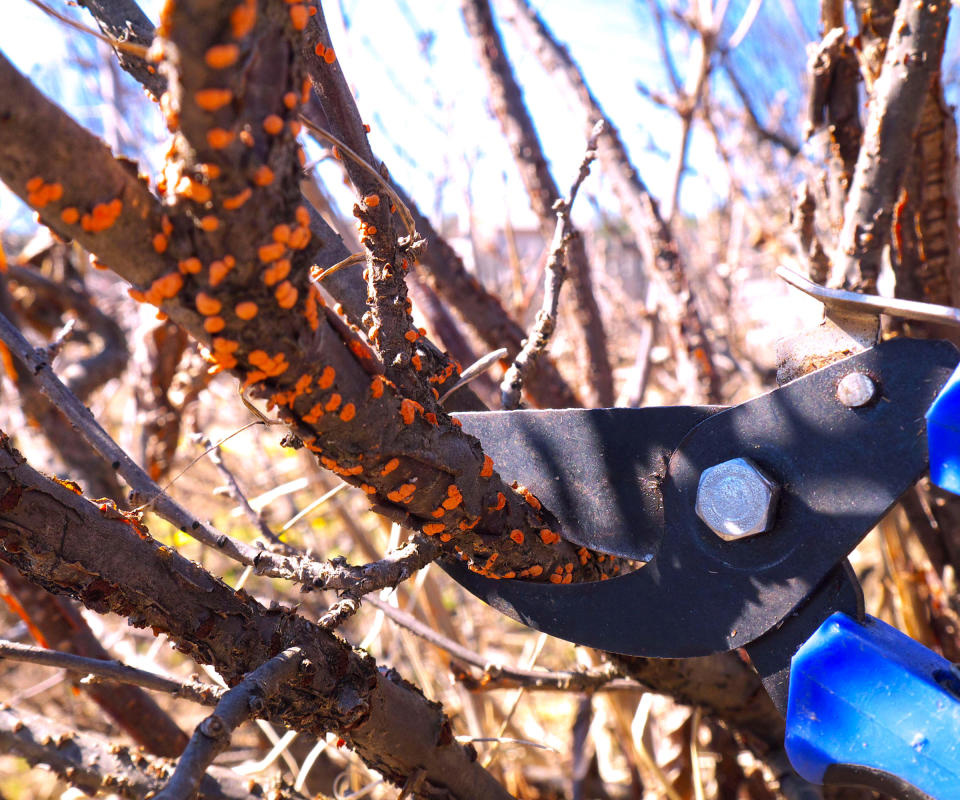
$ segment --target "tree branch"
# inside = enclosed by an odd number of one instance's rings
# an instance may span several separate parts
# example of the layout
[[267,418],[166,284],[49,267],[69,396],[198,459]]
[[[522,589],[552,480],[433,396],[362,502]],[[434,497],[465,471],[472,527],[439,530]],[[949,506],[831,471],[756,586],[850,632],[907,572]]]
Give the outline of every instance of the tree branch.
[[4,438],[0,448],[0,558],[51,591],[70,594],[101,614],[110,611],[126,616],[132,624],[166,633],[182,651],[201,663],[212,664],[230,686],[285,648],[300,647],[309,663],[298,680],[282,684],[278,695],[266,700],[263,716],[280,724],[314,734],[335,729],[371,767],[399,785],[420,769],[426,770],[424,797],[492,798],[506,796],[499,784],[473,761],[472,751],[456,744],[441,710],[397,677],[380,674],[372,660],[350,648],[346,643],[284,608],[266,609],[243,592],[236,592],[198,566],[152,539],[146,531],[125,519],[114,519],[70,489],[35,473]]
[[546,265],[546,279],[542,307],[537,313],[535,326],[526,343],[505,374],[501,384],[502,405],[506,410],[519,408],[523,383],[529,369],[546,351],[556,326],[559,307],[559,294],[566,277],[565,253],[571,242],[580,235],[573,226],[570,216],[575,198],[582,183],[589,174],[591,164],[596,158],[597,139],[602,131],[603,121],[597,123],[587,143],[586,151],[575,179],[566,197],[555,202],[556,224]]
[[[551,240],[555,224],[554,205],[562,196],[550,171],[538,136],[507,56],[489,4],[488,0],[462,0],[461,11],[480,63],[490,85],[491,105],[509,145],[545,241]],[[573,238],[567,253],[567,264],[575,300],[575,313],[584,335],[590,386],[596,405],[611,406],[614,402],[613,380],[609,362],[606,333],[593,290],[589,264],[583,239]]]
[[199,723],[168,782],[156,796],[156,800],[178,800],[193,797],[215,757],[228,748],[234,730],[265,707],[265,701],[277,694],[281,681],[291,681],[304,657],[299,648],[291,647],[278,654],[251,672],[222,696],[212,714]]
[[[191,680],[183,682],[154,673],[129,666],[116,661],[93,658],[0,639],[0,658],[58,668],[83,675],[162,692],[203,705],[215,706],[225,691],[220,687]],[[85,680],[84,684],[96,681]]]
[[[68,783],[91,795],[107,792],[138,800],[145,800],[156,795],[172,767],[169,761],[151,756],[91,733],[78,731],[74,728],[15,708],[0,708],[0,750],[21,756],[32,765],[43,764]],[[266,791],[263,786],[222,767],[212,767],[199,786],[198,800],[262,800]],[[303,800],[304,796],[286,786],[271,788],[275,800]]]
[[900,4],[892,28],[881,73],[876,82],[865,131],[844,213],[844,222],[834,263],[847,282],[858,290],[875,293],[882,252],[889,239],[894,206],[899,192],[922,109],[932,80],[939,70],[951,3],[924,1]]

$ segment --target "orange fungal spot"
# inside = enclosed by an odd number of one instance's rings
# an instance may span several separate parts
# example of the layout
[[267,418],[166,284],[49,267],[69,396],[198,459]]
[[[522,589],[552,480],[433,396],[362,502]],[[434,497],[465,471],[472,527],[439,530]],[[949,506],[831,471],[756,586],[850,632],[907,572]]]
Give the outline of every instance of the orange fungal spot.
[[305,6],[301,4],[297,4],[290,7],[289,12],[291,23],[296,31],[302,31],[306,26],[309,16],[309,15]]
[[258,248],[258,255],[260,260],[265,263],[269,263],[278,260],[284,253],[287,247],[282,243],[276,242],[272,242]]
[[243,320],[249,320],[254,318],[258,311],[257,304],[251,301],[245,301],[236,305],[235,309],[235,313],[237,317]]
[[200,219],[200,226],[204,231],[211,232],[217,230],[219,227],[219,219],[214,215],[206,215]]
[[223,149],[230,145],[234,140],[236,136],[235,132],[220,128],[213,128],[208,130],[206,136],[208,144],[214,149]]
[[332,386],[334,382],[336,374],[335,369],[330,365],[324,367],[317,381],[317,387],[322,390],[326,390]]
[[518,529],[513,529],[509,535],[512,540],[518,544],[523,544],[524,540],[524,532]]
[[196,295],[195,304],[197,309],[202,315],[207,316],[218,314],[222,307],[221,301],[203,292],[201,292]]
[[252,190],[248,187],[239,193],[223,200],[222,205],[225,210],[235,210],[239,208],[249,199],[252,194]]
[[217,333],[224,329],[225,325],[225,322],[222,317],[216,316],[209,316],[204,321],[204,329],[210,333]]
[[323,56],[324,60],[327,64],[331,64],[335,61],[336,57],[333,48],[327,48]]
[[60,215],[63,222],[71,225],[76,224],[79,219],[79,211],[74,207],[67,207],[62,210]]
[[233,93],[230,89],[216,88],[199,89],[194,96],[195,101],[199,107],[206,111],[212,112],[218,110],[231,102],[233,98]]
[[284,309],[290,309],[296,304],[298,296],[298,291],[289,281],[285,281],[276,288],[275,297],[279,306]]
[[348,403],[343,408],[340,414],[341,421],[347,422],[351,421],[356,415],[356,409],[354,403]]
[[489,456],[485,455],[484,460],[483,466],[480,472],[480,477],[490,477],[493,473],[493,460]]
[[152,243],[153,247],[156,252],[161,254],[165,252],[168,246],[168,241],[166,236],[161,233],[158,233],[153,236]]
[[270,185],[274,179],[274,171],[265,165],[261,165],[254,174],[253,180],[256,185],[262,187]]
[[379,474],[386,475],[395,470],[399,465],[399,459],[393,458],[387,462]]
[[214,69],[223,69],[232,66],[237,60],[239,56],[239,49],[237,45],[233,44],[214,45],[205,52],[205,61],[208,66]]
[[443,532],[445,528],[444,524],[440,523],[428,523],[424,525],[423,524],[422,529],[423,533],[431,536]]
[[364,204],[370,208],[374,208],[379,205],[380,199],[377,194],[371,194],[364,197],[363,200]]
[[279,116],[275,114],[271,114],[264,119],[262,125],[265,132],[271,135],[276,135],[282,132],[284,126],[283,119]]
[[295,92],[286,92],[283,97],[283,102],[286,108],[290,110],[294,109],[298,103],[298,98]]
[[256,4],[256,0],[242,0],[232,11],[230,15],[230,22],[232,33],[234,38],[239,39],[251,32],[255,25],[257,15]]

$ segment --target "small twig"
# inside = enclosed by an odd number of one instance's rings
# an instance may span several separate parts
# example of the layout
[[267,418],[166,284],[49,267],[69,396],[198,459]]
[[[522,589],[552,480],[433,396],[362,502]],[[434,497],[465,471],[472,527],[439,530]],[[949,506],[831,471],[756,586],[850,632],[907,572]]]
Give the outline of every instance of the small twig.
[[322,281],[327,277],[343,268],[366,261],[366,254],[362,253],[354,253],[330,267],[322,270],[311,271],[311,279],[318,282]]
[[143,59],[146,58],[148,48],[142,45],[122,41],[99,32],[82,24],[62,14],[40,0],[27,0],[32,4],[39,8],[45,13],[66,25],[86,34],[94,37],[108,44],[112,47]]
[[571,226],[570,215],[578,190],[590,172],[590,166],[596,157],[597,141],[605,126],[601,119],[594,127],[588,140],[585,154],[575,179],[566,198],[557,201],[555,205],[557,220],[546,268],[547,277],[542,306],[538,312],[533,330],[502,380],[500,387],[503,409],[516,409],[519,405],[524,377],[530,366],[546,351],[556,326],[559,303],[559,293],[566,276],[564,251],[571,236]]
[[63,346],[75,336],[76,325],[77,321],[75,317],[71,317],[54,336],[53,340],[47,345],[43,349],[46,358],[51,362],[56,359],[62,350]]
[[212,713],[198,725],[173,774],[163,789],[156,796],[156,800],[180,800],[193,796],[214,758],[228,747],[234,730],[245,721],[263,712],[266,700],[276,693],[282,681],[291,679],[304,656],[299,648],[293,647],[285,650],[250,673],[238,684],[225,693]]
[[359,611],[361,604],[361,598],[350,592],[345,592],[340,597],[318,620],[318,625],[327,630],[334,630]]
[[472,381],[478,378],[498,361],[503,358],[508,354],[508,349],[504,347],[486,354],[470,365],[467,369],[463,370],[457,383],[440,397],[438,402],[442,405],[449,396]]
[[794,210],[795,214],[794,223],[794,228],[797,234],[802,254],[807,264],[809,276],[812,281],[820,285],[825,285],[830,275],[832,265],[829,257],[825,251],[815,229],[815,222],[816,202],[807,182],[803,181],[797,191],[795,197]]
[[266,541],[276,544],[282,544],[280,538],[272,531],[263,518],[251,505],[233,473],[226,465],[219,445],[214,445],[206,435],[199,434],[201,443],[210,459],[226,482],[227,491],[232,499],[239,504],[245,515],[257,528]]
[[162,692],[205,705],[215,705],[223,695],[223,690],[218,687],[193,680],[183,682],[113,661],[107,661],[0,639],[0,658],[4,658],[57,668]]
[[281,535],[306,516],[329,500],[344,489],[350,486],[350,484],[340,483],[310,503],[281,526],[280,531]]
[[399,196],[383,177],[369,164],[348,146],[330,132],[317,125],[305,116],[301,114],[299,118],[310,131],[335,145],[340,154],[348,157],[372,177],[382,188],[398,211],[407,233],[411,238],[411,245],[416,237],[416,229],[412,215]]
[[517,688],[521,686],[529,690],[552,690],[578,692],[587,691],[644,690],[645,686],[635,681],[618,679],[621,673],[613,664],[606,664],[602,669],[590,671],[570,671],[556,672],[522,669],[492,664],[477,653],[442,635],[410,614],[394,607],[372,595],[368,595],[367,602],[383,612],[392,621],[433,645],[445,651],[459,661],[483,670],[484,674],[477,688]]

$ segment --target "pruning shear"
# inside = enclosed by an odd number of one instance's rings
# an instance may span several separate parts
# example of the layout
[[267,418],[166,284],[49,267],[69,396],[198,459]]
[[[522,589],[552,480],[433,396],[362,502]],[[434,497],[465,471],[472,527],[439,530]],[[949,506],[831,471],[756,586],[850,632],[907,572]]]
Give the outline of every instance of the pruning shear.
[[960,310],[826,289],[782,268],[781,277],[824,303],[825,321],[781,345],[779,388],[737,406],[487,412],[458,415],[465,430],[477,436],[506,480],[519,479],[557,514],[566,536],[577,545],[643,563],[636,571],[600,582],[561,585],[486,579],[453,562],[443,565],[452,577],[491,606],[530,627],[576,643],[622,654],[652,657],[692,657],[744,648],[786,721],[786,750],[797,772],[811,782],[860,785],[907,798],[960,798],[960,672],[948,661],[863,611],[862,591],[846,556],[928,468],[934,482],[960,494],[960,352],[949,342],[903,338],[879,341],[879,314],[960,324]]

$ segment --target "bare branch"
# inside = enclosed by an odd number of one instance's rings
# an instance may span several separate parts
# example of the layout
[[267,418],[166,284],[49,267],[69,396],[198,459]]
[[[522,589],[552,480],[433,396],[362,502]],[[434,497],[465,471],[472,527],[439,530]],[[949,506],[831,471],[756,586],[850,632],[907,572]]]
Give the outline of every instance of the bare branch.
[[[32,765],[44,764],[63,780],[89,794],[112,793],[139,800],[146,800],[156,795],[172,768],[168,760],[154,757],[91,733],[78,731],[73,727],[7,706],[0,709],[0,750],[21,756]],[[200,784],[197,800],[263,800],[264,787],[221,767],[213,767]],[[277,800],[304,800],[304,795],[285,786],[271,788]]]
[[559,306],[559,294],[566,277],[565,252],[571,240],[579,235],[572,225],[570,215],[578,190],[590,171],[590,166],[596,157],[597,140],[603,129],[604,121],[598,121],[588,140],[585,155],[579,167],[577,175],[566,197],[555,203],[556,225],[546,266],[546,282],[541,309],[537,313],[535,325],[526,343],[505,374],[501,384],[501,394],[503,409],[515,409],[519,407],[523,383],[530,366],[546,352],[556,326]]
[[179,760],[176,769],[165,786],[156,796],[156,800],[180,800],[194,795],[215,757],[228,748],[234,730],[250,718],[259,714],[265,708],[265,701],[276,694],[281,682],[290,680],[297,670],[304,656],[299,648],[293,647],[285,650],[250,673],[221,697],[213,713],[199,724]]
[[[461,0],[461,11],[480,63],[487,77],[494,113],[508,142],[533,210],[538,219],[542,236],[549,242],[552,238],[556,221],[554,205],[561,196],[558,186],[548,166],[539,137],[508,58],[488,0]],[[575,304],[575,313],[583,332],[589,375],[589,386],[596,404],[607,407],[614,403],[613,379],[609,361],[606,332],[593,289],[590,267],[583,239],[572,238],[566,256]]]
[[119,662],[87,657],[0,639],[0,658],[8,659],[68,670],[80,674],[170,694],[180,699],[185,699],[199,704],[213,706],[219,701],[224,692],[222,688],[192,680],[183,682],[123,664]]

